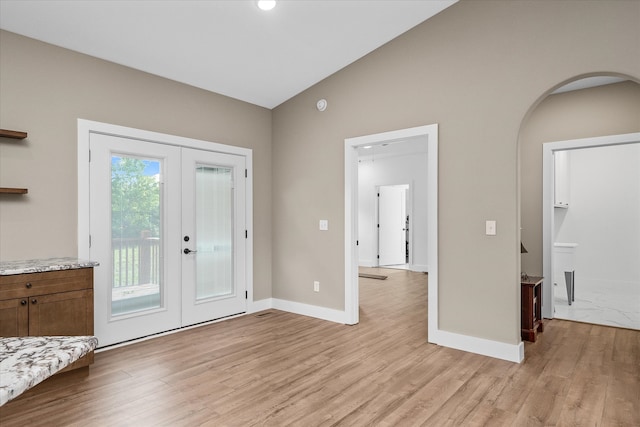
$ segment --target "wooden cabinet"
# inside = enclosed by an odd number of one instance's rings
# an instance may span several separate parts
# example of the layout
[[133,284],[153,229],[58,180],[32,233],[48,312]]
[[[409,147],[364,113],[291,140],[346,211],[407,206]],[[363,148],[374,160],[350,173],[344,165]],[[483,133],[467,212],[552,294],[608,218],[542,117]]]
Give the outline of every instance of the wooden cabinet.
[[[94,331],[93,315],[93,267],[67,270],[0,276],[0,336],[93,335]],[[93,352],[70,366],[67,370],[90,365],[93,361]]]
[[29,335],[28,301],[27,298],[17,298],[19,299],[0,300],[0,336],[4,337],[19,336],[25,336]]
[[544,328],[541,309],[542,299],[542,287],[543,277],[528,277],[521,281],[521,335],[523,340],[535,342],[539,332],[543,332]]

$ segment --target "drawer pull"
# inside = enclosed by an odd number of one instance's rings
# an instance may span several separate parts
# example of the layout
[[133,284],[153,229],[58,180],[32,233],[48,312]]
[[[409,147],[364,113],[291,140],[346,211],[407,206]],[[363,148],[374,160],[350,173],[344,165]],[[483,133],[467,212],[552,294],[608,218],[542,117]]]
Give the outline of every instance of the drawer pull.
[[32,282],[31,284],[30,282],[26,284],[26,288],[30,289],[31,287],[32,289]]
[[21,305],[23,305],[23,306],[27,304],[27,301],[25,300],[21,300]]
[[37,298],[36,300],[35,298],[31,300],[32,305],[33,304],[36,304],[37,302]]

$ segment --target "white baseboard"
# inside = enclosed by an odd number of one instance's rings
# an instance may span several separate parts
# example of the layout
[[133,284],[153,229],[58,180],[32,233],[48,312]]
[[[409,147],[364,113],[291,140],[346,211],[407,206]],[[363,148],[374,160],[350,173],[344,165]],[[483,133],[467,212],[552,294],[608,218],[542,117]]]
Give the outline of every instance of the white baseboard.
[[265,299],[251,302],[248,307],[247,312],[248,314],[270,309],[273,308],[273,300],[272,298],[269,298]]
[[[510,344],[439,330],[433,336],[429,336],[429,342],[439,345],[473,353],[479,354],[513,362],[520,363],[524,360],[524,343]],[[271,298],[253,302],[247,312],[252,313],[272,308],[292,313],[316,318],[346,325],[346,313],[343,311],[275,298]]]
[[342,324],[345,324],[346,313],[343,311],[291,301],[273,298],[269,298],[263,300],[255,301],[249,305],[247,313],[249,314],[269,309],[275,309],[292,313],[316,318]]
[[514,344],[510,344],[444,331],[438,330],[435,337],[429,337],[429,342],[451,348],[492,357],[513,362],[520,363],[524,360],[524,343]]
[[429,270],[428,265],[415,264],[411,264],[410,267],[411,271],[420,272],[428,272]]
[[360,267],[375,267],[377,266],[376,263],[375,264],[373,260],[359,260],[358,265]]
[[272,298],[273,303],[272,308],[293,313],[307,316],[342,324],[346,324],[346,313],[343,311],[317,306],[296,302]]

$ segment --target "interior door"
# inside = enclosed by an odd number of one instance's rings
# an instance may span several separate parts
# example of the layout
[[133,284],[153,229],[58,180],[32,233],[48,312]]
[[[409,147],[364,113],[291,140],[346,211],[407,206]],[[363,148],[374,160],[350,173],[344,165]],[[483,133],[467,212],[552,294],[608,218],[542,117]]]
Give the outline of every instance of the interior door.
[[398,186],[381,186],[379,189],[378,205],[379,243],[378,251],[379,255],[379,265],[398,265],[406,263],[406,213],[405,189]]
[[246,185],[245,168],[245,157],[183,148],[182,155],[182,295],[182,325],[189,325],[245,312],[247,304],[246,299],[245,254],[246,249],[245,189]]
[[92,133],[89,142],[91,155],[90,170],[90,257],[101,264],[94,269],[95,331],[101,347],[176,328],[181,326],[181,264],[180,157],[180,148],[128,138]]

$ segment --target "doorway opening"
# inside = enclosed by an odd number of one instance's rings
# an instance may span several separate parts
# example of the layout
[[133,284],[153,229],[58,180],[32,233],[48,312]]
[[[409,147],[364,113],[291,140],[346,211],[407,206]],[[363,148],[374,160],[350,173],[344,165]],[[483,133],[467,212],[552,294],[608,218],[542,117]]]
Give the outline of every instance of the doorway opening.
[[637,261],[640,250],[640,181],[638,173],[640,162],[640,133],[628,134],[543,143],[543,271],[548,280],[544,287],[543,316],[636,329],[640,329],[640,312],[638,308],[640,301],[640,277],[637,273]]
[[[346,139],[345,144],[345,324],[357,324],[359,319],[359,297],[358,270],[361,250],[366,251],[371,245],[367,238],[359,233],[359,177],[358,158],[359,151],[376,147],[380,149],[391,144],[417,138],[425,138],[427,147],[426,170],[426,189],[422,190],[426,195],[426,220],[424,233],[426,237],[426,260],[423,271],[429,271],[428,288],[428,341],[437,343],[438,325],[437,303],[438,298],[437,239],[437,199],[438,177],[437,124],[424,126]],[[413,237],[417,236],[419,231],[413,230]],[[418,190],[414,189],[414,195]]]

